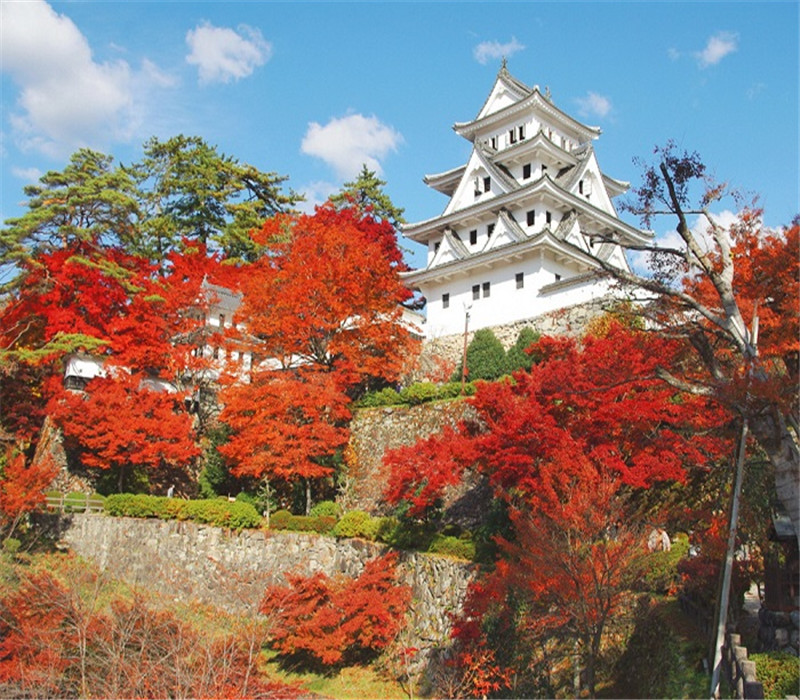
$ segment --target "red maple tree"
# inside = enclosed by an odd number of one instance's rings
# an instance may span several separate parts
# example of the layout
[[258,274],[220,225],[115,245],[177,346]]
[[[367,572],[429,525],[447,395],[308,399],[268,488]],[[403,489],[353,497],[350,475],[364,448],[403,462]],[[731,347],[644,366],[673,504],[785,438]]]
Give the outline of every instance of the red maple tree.
[[[398,277],[403,263],[391,225],[349,208],[337,209],[327,203],[311,215],[279,215],[267,221],[253,236],[258,245],[265,246],[271,251],[241,271],[239,280],[243,301],[237,319],[245,329],[241,335],[230,339],[231,347],[248,351],[264,362],[253,367],[248,383],[235,376],[219,397],[224,407],[219,420],[233,428],[229,442],[219,450],[228,458],[234,473],[260,479],[307,480],[326,476],[333,470],[323,462],[347,442],[348,403],[357,389],[372,381],[393,381],[398,377],[414,339],[401,321],[400,303],[411,296]],[[311,502],[307,487],[307,509]]]
[[90,381],[85,392],[63,391],[55,395],[48,405],[50,415],[64,433],[65,446],[79,455],[81,463],[88,468],[116,471],[118,489],[122,492],[128,471],[135,467],[143,467],[151,472],[166,467],[182,469],[200,452],[193,438],[191,418],[185,409],[182,395],[146,386],[147,376],[118,371],[107,377],[99,377]]
[[[606,624],[616,613],[640,552],[624,493],[666,481],[684,481],[688,469],[711,465],[730,445],[723,435],[729,414],[705,397],[683,395],[659,380],[657,370],[662,362],[681,359],[681,344],[612,321],[597,325],[603,332],[578,340],[543,338],[535,348],[542,359],[528,371],[515,372],[513,380],[481,385],[472,401],[476,417],[412,447],[399,448],[385,456],[392,473],[385,497],[391,503],[407,503],[411,515],[423,515],[441,499],[445,487],[459,482],[467,468],[486,475],[496,497],[507,505],[514,536],[499,540],[499,559],[494,572],[474,585],[456,634],[461,646],[462,667],[476,694],[497,691],[501,685],[515,692],[552,694],[544,653],[561,644],[562,657],[574,651],[562,649],[565,638],[579,641],[589,692],[594,693],[596,661]],[[486,659],[491,673],[476,673],[469,659]]]
[[5,463],[0,466],[0,539],[10,538],[24,516],[45,502],[45,491],[57,475],[57,467],[51,456],[47,455],[36,462],[28,463],[23,453],[9,449],[5,456]]
[[287,575],[288,586],[270,586],[266,591],[260,607],[262,612],[275,617],[276,623],[271,636],[271,645],[281,654],[316,661],[325,666],[334,666],[343,662],[359,659],[384,649],[397,636],[411,597],[410,587],[395,584],[397,553],[391,553],[367,562],[361,575],[354,579],[342,577],[332,579],[320,572],[309,576]]
[[329,475],[333,469],[323,461],[348,441],[346,422],[350,417],[348,397],[338,388],[337,376],[307,366],[292,370],[255,372],[250,383],[234,383],[223,392],[224,407],[219,419],[232,429],[230,441],[218,449],[231,462],[233,474],[259,480],[308,481]]

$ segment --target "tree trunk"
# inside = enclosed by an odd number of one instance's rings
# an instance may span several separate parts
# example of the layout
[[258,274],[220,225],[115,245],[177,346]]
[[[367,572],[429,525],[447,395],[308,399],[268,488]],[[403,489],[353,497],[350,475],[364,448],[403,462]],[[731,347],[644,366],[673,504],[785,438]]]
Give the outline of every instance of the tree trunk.
[[777,497],[791,521],[800,547],[800,446],[780,413],[776,410],[771,412],[759,414],[749,417],[750,429],[767,455],[774,468],[774,475]]

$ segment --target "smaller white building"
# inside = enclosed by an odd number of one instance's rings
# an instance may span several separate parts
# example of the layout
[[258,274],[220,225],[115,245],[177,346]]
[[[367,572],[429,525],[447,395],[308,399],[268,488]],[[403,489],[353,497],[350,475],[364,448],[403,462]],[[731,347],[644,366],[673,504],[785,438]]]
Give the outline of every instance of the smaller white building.
[[608,296],[611,283],[602,275],[596,257],[626,270],[628,266],[622,249],[616,242],[645,243],[652,236],[620,221],[612,199],[627,190],[628,184],[606,176],[600,169],[591,142],[599,136],[600,129],[583,124],[556,107],[547,92],[525,85],[511,76],[504,63],[486,100],[474,120],[453,125],[455,132],[473,143],[467,164],[424,178],[427,184],[450,198],[441,216],[402,227],[405,237],[427,246],[427,266],[404,274],[404,281],[427,299],[426,339],[463,333],[467,311],[471,330],[514,323]]

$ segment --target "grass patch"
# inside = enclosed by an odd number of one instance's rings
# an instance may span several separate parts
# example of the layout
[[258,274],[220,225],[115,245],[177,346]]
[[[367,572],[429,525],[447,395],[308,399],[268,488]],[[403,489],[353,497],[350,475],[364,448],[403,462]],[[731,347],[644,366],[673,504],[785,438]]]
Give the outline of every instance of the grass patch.
[[299,683],[311,694],[335,700],[404,700],[407,695],[399,684],[386,678],[368,666],[350,666],[332,670],[329,674],[324,674],[286,669],[277,661],[275,652],[265,652],[267,659],[266,669],[269,676],[290,684]]
[[643,596],[638,603],[634,618],[634,627],[626,648],[616,665],[614,680],[604,697],[619,697],[692,698],[707,697],[710,685],[710,676],[704,671],[703,662],[706,653],[704,636],[693,619],[686,615],[674,597]]

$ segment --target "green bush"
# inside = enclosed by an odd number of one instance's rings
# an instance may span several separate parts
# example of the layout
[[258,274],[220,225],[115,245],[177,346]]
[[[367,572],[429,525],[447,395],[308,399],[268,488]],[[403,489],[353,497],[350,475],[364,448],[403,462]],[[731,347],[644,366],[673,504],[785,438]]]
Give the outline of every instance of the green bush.
[[238,502],[229,502],[225,499],[185,501],[186,500],[137,494],[114,494],[106,498],[105,509],[109,515],[148,518],[191,520],[215,526],[238,530],[259,527],[262,518],[251,504]]
[[[470,381],[483,380],[492,381],[508,373],[506,353],[502,345],[491,329],[486,328],[477,330],[467,348],[466,354],[467,366],[467,377]],[[453,378],[454,381],[461,379],[462,367],[458,366]]]
[[185,501],[188,518],[194,521],[221,527],[239,530],[258,527],[261,522],[261,517],[252,504],[237,501],[231,502],[224,500],[195,500],[193,501]]
[[507,356],[507,367],[509,372],[513,372],[519,370],[529,371],[537,358],[536,352],[528,353],[527,350],[540,339],[540,334],[531,328],[526,326],[520,330],[515,343],[508,351]]
[[331,534],[337,522],[336,517],[328,515],[317,515],[306,516],[294,515],[286,510],[278,510],[270,516],[270,529],[300,532],[315,532],[321,534]]
[[358,401],[358,406],[367,408],[399,405],[406,402],[397,391],[390,386],[379,391],[368,393]]
[[400,393],[401,398],[407,403],[411,405],[416,405],[438,399],[439,397],[439,387],[435,384],[431,382],[418,382],[403,389]]
[[359,537],[371,540],[377,540],[381,529],[382,518],[374,518],[364,511],[355,510],[344,513],[342,517],[333,529],[333,535],[340,538]]
[[328,501],[322,501],[314,505],[311,509],[310,516],[315,517],[323,516],[337,518],[341,517],[342,511],[341,507],[333,501],[326,500]]
[[476,550],[475,543],[470,539],[439,534],[436,534],[433,538],[427,549],[428,552],[442,555],[450,556],[471,561],[475,558]]
[[289,524],[294,516],[287,510],[282,509],[275,512],[270,515],[269,524],[270,529],[289,529]]
[[800,695],[800,660],[791,654],[778,652],[752,654],[749,659],[756,663],[756,678],[763,686],[765,699],[788,697]]
[[673,539],[670,551],[658,551],[646,554],[643,560],[643,572],[637,587],[638,590],[660,593],[667,593],[678,586],[681,579],[678,569],[678,563],[688,555],[689,545],[689,537],[684,533],[677,533]]

